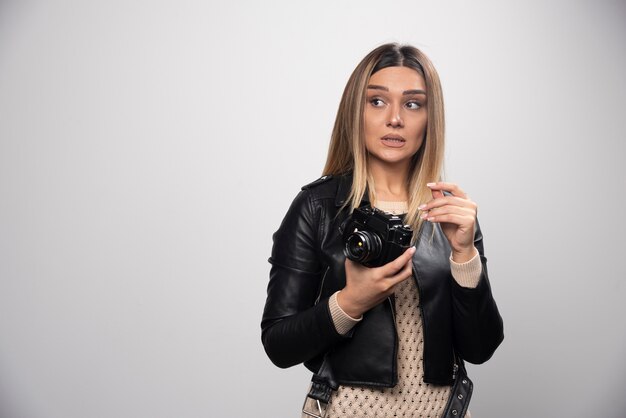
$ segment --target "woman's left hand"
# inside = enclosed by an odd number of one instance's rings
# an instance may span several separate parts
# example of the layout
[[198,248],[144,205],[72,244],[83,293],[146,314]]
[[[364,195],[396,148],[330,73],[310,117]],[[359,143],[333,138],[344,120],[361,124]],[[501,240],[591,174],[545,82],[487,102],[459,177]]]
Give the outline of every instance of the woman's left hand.
[[[477,210],[477,205],[467,196],[463,190],[453,183],[438,182],[427,184],[431,191],[433,199],[418,208],[423,211],[421,218],[430,222],[441,224],[442,229],[452,248],[452,259],[459,264],[470,260],[478,253],[474,245],[474,238]],[[444,191],[451,193],[451,195],[444,195]]]

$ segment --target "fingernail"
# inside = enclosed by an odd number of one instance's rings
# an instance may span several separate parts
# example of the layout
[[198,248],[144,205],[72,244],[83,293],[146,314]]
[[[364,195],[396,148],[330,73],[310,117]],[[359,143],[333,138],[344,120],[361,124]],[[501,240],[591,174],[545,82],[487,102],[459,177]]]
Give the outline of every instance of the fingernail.
[[436,183],[427,183],[427,185],[426,183],[427,187],[432,187],[436,185]]
[[428,215],[428,214],[429,213],[425,212],[421,214],[420,218],[423,219],[427,219]]
[[426,204],[422,204],[418,206],[419,211],[420,210],[424,210],[426,208]]

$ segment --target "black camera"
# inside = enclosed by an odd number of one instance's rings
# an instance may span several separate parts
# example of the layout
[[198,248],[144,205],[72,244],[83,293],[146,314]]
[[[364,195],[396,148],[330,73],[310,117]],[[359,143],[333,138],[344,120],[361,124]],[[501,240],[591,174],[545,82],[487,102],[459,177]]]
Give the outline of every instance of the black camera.
[[404,225],[402,219],[398,216],[390,214],[369,206],[364,206],[354,210],[343,229],[343,237],[345,244],[344,253],[347,258],[360,263],[367,267],[376,267],[381,266],[395,259],[409,248],[413,232],[409,225]]

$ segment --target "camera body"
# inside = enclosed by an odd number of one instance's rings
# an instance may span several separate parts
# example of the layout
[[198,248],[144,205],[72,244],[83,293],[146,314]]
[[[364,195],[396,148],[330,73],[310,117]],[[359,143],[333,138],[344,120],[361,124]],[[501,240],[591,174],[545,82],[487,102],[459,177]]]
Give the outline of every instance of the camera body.
[[354,209],[343,230],[344,248],[344,253],[347,258],[360,263],[367,267],[376,267],[381,266],[395,259],[409,248],[413,232],[409,226],[403,224],[403,220],[398,215],[392,215],[368,205]]

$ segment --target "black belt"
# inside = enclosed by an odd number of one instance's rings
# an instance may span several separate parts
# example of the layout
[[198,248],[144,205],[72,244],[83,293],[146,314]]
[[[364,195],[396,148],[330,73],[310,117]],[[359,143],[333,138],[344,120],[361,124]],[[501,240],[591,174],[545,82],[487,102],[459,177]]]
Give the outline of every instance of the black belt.
[[[305,415],[316,418],[324,418],[326,414],[326,410],[333,390],[337,390],[339,386],[335,380],[326,355],[325,356],[319,371],[312,376],[311,386],[303,405],[302,411]],[[310,398],[315,401],[316,411],[306,411],[307,401]]]

